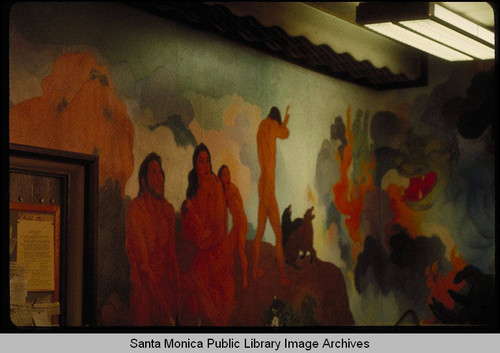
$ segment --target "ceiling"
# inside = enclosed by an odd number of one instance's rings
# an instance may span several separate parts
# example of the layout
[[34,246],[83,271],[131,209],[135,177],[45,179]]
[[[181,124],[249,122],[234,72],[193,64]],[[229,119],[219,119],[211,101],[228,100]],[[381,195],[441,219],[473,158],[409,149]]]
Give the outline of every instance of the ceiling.
[[[179,3],[142,2],[129,5],[173,21],[182,23],[201,30],[212,32],[248,45],[285,60],[327,75],[375,89],[392,89],[425,85],[427,81],[427,56],[415,49],[383,37],[356,24],[355,19],[358,2],[215,2],[195,3],[191,2]],[[494,31],[494,13],[490,4],[485,2],[441,2],[440,4]]]

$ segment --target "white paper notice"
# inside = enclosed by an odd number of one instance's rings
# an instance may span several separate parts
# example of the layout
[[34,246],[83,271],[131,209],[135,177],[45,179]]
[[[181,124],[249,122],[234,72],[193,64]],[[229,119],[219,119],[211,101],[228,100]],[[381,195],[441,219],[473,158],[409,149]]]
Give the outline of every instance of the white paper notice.
[[33,310],[46,310],[49,316],[57,315],[60,314],[60,304],[59,302],[56,302],[52,303],[45,303],[41,304],[36,302],[33,306]]
[[52,291],[55,289],[54,270],[54,222],[51,220],[36,220],[18,219],[17,226],[17,244],[18,248],[17,257],[17,261],[25,265],[28,291]]
[[19,263],[11,262],[9,268],[9,274],[10,296],[10,304],[24,305],[26,301],[27,293],[27,282],[25,273],[26,273],[24,265]]
[[14,325],[22,327],[25,326],[33,326],[32,315],[30,304],[26,304],[24,305],[11,305],[10,312],[11,316],[11,320]]
[[50,320],[50,316],[47,309],[43,308],[44,309],[32,309],[32,315],[35,326],[41,326],[45,327],[47,326],[51,326]]

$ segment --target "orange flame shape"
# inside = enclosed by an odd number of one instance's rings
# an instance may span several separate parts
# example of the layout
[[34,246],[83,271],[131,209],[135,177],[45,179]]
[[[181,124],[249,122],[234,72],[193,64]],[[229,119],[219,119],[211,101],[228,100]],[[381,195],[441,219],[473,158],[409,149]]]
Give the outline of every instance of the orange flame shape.
[[[426,285],[431,289],[428,299],[428,303],[431,304],[433,296],[438,301],[439,301],[448,309],[452,310],[456,304],[448,292],[450,289],[458,292],[465,284],[465,281],[457,284],[453,282],[457,273],[467,266],[467,262],[463,261],[462,255],[457,252],[456,245],[450,253],[450,260],[453,266],[453,268],[444,276],[438,272],[438,264],[436,261],[433,265],[426,268],[426,277],[427,275]],[[426,323],[435,323],[435,316],[425,322]]]
[[316,198],[311,187],[308,184],[307,191],[307,200],[313,203],[314,206],[316,203]]
[[392,222],[392,224],[399,224],[403,227],[406,228],[410,237],[415,238],[421,234],[420,226],[422,222],[423,215],[421,211],[416,211],[407,206],[403,199],[403,196],[405,189],[404,187],[399,185],[391,184],[385,189],[390,198],[391,202],[391,209],[394,215]]
[[360,231],[361,223],[361,217],[363,209],[364,196],[368,190],[374,190],[374,183],[372,175],[370,171],[374,169],[375,165],[374,155],[371,156],[371,163],[361,163],[361,174],[355,185],[355,182],[348,175],[353,158],[354,135],[351,129],[351,109],[349,106],[347,110],[346,129],[345,135],[347,143],[343,150],[342,159],[337,148],[335,151],[335,157],[340,166],[340,180],[332,186],[334,201],[338,211],[347,216],[345,220],[345,224],[348,230],[348,233],[352,241],[351,249],[351,253],[355,263],[362,250],[364,240]]

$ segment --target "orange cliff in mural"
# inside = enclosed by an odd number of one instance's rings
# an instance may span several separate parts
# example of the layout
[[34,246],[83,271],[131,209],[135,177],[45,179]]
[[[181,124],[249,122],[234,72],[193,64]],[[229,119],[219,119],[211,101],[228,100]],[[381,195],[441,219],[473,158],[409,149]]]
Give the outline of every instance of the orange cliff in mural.
[[117,96],[107,68],[98,64],[93,56],[87,53],[68,53],[60,56],[55,60],[51,74],[41,82],[43,95],[20,102],[10,108],[10,142],[15,143],[74,152],[99,155],[99,184],[102,185],[108,179],[119,181],[122,193],[124,197],[124,186],[133,171],[133,156],[132,152],[134,131],[125,105]]

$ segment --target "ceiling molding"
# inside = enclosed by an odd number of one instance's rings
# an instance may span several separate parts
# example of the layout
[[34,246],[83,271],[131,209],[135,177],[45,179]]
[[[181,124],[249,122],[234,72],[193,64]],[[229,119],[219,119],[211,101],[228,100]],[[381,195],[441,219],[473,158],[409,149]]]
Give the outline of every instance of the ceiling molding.
[[316,45],[304,36],[291,36],[278,26],[264,26],[252,16],[236,16],[227,8],[219,4],[208,4],[196,2],[143,2],[139,3],[124,3],[135,8],[155,15],[173,22],[180,23],[199,30],[213,33],[249,46],[271,55],[313,71],[338,79],[362,86],[378,90],[396,89],[425,86],[428,80],[427,55],[420,54],[419,78],[410,78],[403,73],[394,73],[386,67],[377,68],[368,60],[357,61],[350,53],[338,53],[326,44]]

